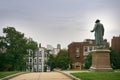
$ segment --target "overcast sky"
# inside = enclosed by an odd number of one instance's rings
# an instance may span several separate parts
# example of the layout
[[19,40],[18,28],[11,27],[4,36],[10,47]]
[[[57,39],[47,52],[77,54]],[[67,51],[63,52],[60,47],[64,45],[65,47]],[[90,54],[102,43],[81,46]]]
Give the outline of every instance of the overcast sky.
[[4,35],[2,33],[2,28],[9,26],[14,27],[19,31],[25,34],[26,37],[30,37],[37,42],[42,44],[42,46],[46,47],[47,44],[51,44],[55,48],[58,43],[61,44],[62,48],[67,48],[68,44],[69,44],[72,42],[80,42],[84,40],[85,39],[94,39],[94,33],[91,33],[90,30],[92,30],[94,26],[94,23],[96,19],[100,19],[103,24],[105,28],[105,34],[104,38],[108,39],[109,42],[111,42],[112,37],[115,36],[119,36],[120,32],[120,0],[0,0],[0,35]]

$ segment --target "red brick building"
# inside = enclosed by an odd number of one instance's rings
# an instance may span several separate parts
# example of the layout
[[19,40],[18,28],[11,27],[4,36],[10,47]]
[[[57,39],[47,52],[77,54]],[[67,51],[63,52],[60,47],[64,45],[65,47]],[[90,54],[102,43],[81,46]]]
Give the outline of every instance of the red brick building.
[[84,61],[83,57],[84,59],[83,54],[83,45],[79,42],[72,42],[72,43],[68,45],[68,51],[70,59],[71,59],[72,65],[71,64],[72,69],[81,69],[83,66],[83,59]]
[[[72,42],[72,43],[68,45],[68,50],[69,56],[71,60],[72,64],[71,63],[72,69],[77,69],[81,70],[83,68],[84,64],[84,58],[88,55],[91,50],[95,50],[97,47],[94,40],[88,39],[87,39],[83,42]],[[104,40],[106,47],[109,47],[109,42],[108,44],[107,40]]]
[[114,36],[111,42],[111,46],[114,51],[115,49],[115,51],[119,57],[120,59],[120,36],[116,37]]

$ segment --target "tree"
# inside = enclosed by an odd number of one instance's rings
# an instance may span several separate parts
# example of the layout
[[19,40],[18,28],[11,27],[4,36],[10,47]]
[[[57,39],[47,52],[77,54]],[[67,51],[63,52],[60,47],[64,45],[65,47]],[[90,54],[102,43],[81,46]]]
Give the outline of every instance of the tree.
[[[30,41],[32,42],[27,42],[30,40],[25,37],[24,38],[24,34],[18,31],[15,31],[17,30],[13,27],[6,27],[8,28],[3,28],[3,32],[5,35],[6,36],[1,36],[0,39],[0,48],[3,53],[4,51],[4,54],[1,53],[0,56],[0,58],[1,56],[0,61],[2,65],[2,68],[0,65],[0,70],[24,70],[26,67],[26,55],[28,54],[27,50],[30,49],[32,49],[34,52],[36,48],[37,50],[37,45],[36,45],[37,43],[32,40]],[[4,60],[3,62],[1,61]],[[3,57],[5,58],[2,58]]]
[[49,58],[47,63],[48,67],[49,65],[52,72],[55,67],[55,63],[56,61],[55,60],[55,56],[53,54],[49,54]]
[[115,51],[111,48],[110,47],[111,52],[110,53],[110,62],[113,69],[120,69],[120,60],[118,56],[117,56]]
[[52,54],[49,55],[49,59],[48,60],[47,65],[51,67],[51,71],[52,70],[55,68],[60,68],[64,70],[68,68],[70,64],[71,60],[70,62],[70,59],[68,55],[68,52],[66,50],[62,50],[56,55],[58,56],[56,56]]
[[89,53],[85,59],[85,66],[84,67],[85,69],[89,69],[91,67],[92,63],[92,53]]
[[24,66],[22,64],[24,63],[23,60],[24,62],[23,58],[24,60],[24,55],[27,54],[26,49],[26,39],[24,38],[24,34],[20,32],[16,31],[16,29],[12,27],[6,27],[8,28],[3,28],[3,33],[6,34],[5,39],[7,43],[7,50],[6,54],[7,52],[7,57],[11,58],[10,59],[10,61],[8,61],[11,66],[10,69],[13,70],[19,70]]
[[68,57],[68,52],[65,50],[61,50],[56,57],[56,61],[55,59],[56,63],[56,67],[58,67],[64,70],[65,69],[69,68],[70,62],[71,62],[69,56]]

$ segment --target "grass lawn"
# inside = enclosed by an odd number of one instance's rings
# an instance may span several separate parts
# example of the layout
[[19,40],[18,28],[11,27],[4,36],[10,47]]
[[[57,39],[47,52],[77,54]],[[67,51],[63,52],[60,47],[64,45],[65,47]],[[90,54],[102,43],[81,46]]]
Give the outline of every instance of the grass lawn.
[[78,73],[70,73],[73,75],[82,80],[120,80],[120,72],[82,72]]
[[11,71],[9,72],[0,72],[0,78],[1,78],[14,74],[19,73],[19,71]]

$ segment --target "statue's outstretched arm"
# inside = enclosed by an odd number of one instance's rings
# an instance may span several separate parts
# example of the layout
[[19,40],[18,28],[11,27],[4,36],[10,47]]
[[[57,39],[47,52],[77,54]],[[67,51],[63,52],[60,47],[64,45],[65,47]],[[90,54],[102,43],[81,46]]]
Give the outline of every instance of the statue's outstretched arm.
[[97,26],[97,25],[96,23],[94,27],[92,31],[91,29],[91,32],[94,32]]

